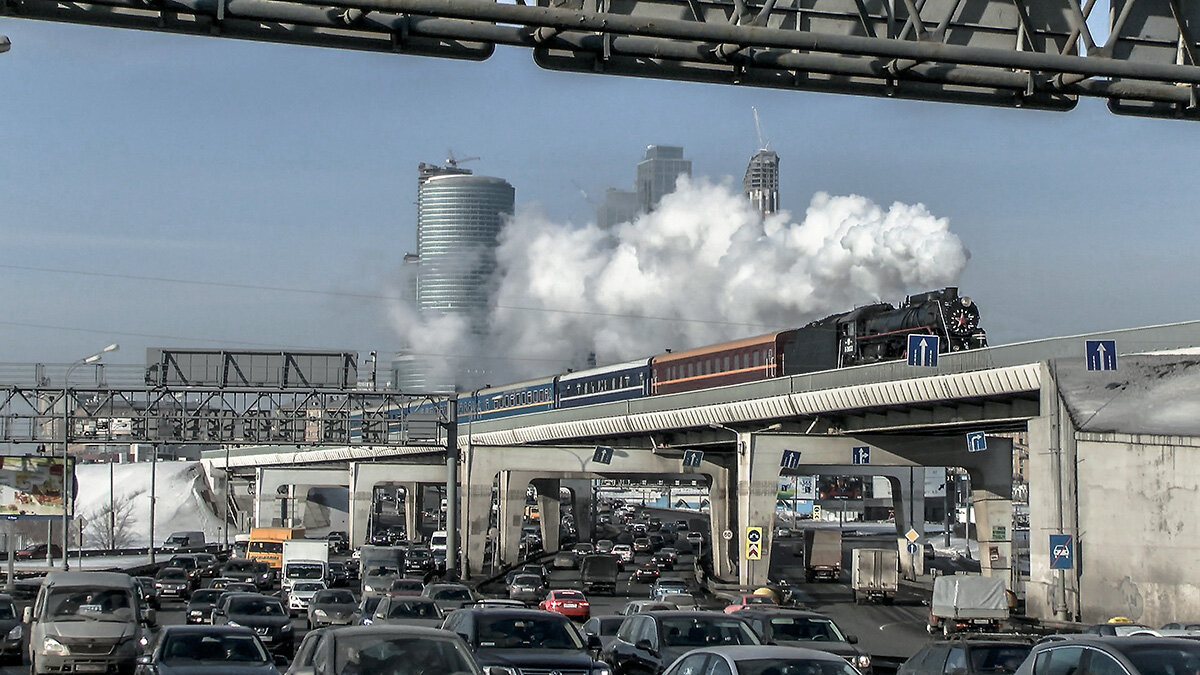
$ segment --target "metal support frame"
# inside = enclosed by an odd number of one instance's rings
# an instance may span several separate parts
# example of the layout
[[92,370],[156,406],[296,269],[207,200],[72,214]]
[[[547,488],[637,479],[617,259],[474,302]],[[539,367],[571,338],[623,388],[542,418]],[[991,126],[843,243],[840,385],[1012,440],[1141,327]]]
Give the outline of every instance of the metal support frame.
[[[951,102],[1069,111],[1080,96],[1107,98],[1116,113],[1200,118],[1195,91],[1200,82],[1193,34],[1196,9],[1173,0],[1153,5],[1116,0],[1107,44],[1096,46],[1086,24],[1095,0],[951,0],[819,0],[782,7],[773,0],[749,1],[688,0],[682,12],[676,0],[613,0],[571,3],[561,6],[498,3],[488,0],[216,0],[102,0],[92,3],[60,3],[55,0],[0,0],[0,15],[180,33],[477,60],[489,58],[497,44],[531,48],[536,64],[549,69]],[[1158,33],[1126,35],[1151,17]]]

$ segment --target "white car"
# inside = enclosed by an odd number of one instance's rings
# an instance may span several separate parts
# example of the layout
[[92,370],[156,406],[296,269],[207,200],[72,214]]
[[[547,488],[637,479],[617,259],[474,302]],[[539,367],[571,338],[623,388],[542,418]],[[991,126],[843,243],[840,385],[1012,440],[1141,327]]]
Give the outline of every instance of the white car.
[[634,553],[631,545],[627,544],[617,544],[613,546],[612,554],[619,556],[622,564],[632,564],[634,561]]
[[298,581],[293,583],[290,589],[287,593],[287,604],[289,612],[293,617],[307,612],[309,603],[315,594],[319,591],[327,589],[325,583],[320,581]]

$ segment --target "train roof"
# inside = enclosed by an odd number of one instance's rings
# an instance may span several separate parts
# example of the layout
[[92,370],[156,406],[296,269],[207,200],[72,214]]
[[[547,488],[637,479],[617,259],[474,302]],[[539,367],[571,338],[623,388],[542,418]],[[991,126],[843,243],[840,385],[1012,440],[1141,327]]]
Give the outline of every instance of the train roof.
[[779,336],[793,331],[795,329],[786,329],[771,333],[713,345],[676,352],[669,352],[657,355],[651,359],[654,364],[671,362],[711,353],[754,346],[773,342],[777,340]]
[[547,376],[541,378],[533,379],[515,383],[492,387],[485,388],[477,390],[477,395],[483,397],[505,392],[552,384],[557,376]]
[[572,381],[605,374],[646,367],[649,362],[649,358],[642,358],[637,360],[582,370],[562,375],[559,378],[560,382]]

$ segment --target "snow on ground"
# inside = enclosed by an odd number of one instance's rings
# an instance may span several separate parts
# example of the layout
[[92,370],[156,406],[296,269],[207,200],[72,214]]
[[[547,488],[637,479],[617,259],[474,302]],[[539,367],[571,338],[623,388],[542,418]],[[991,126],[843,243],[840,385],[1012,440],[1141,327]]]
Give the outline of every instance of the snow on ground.
[[[159,461],[156,468],[155,489],[156,505],[154,538],[159,546],[174,531],[203,531],[208,542],[219,541],[222,529],[222,518],[214,513],[209,501],[212,497],[200,463],[195,462]],[[128,524],[125,528],[118,527],[118,534],[125,534],[123,547],[144,547],[149,545],[149,528],[151,485],[151,464],[144,463],[112,464],[114,492],[118,518],[122,513],[121,503],[127,504]],[[79,464],[76,469],[78,491],[75,514],[90,521],[85,530],[88,548],[100,548],[93,543],[96,522],[105,518],[110,501],[110,477],[108,464]]]
[[1054,364],[1056,379],[1065,402],[1077,427],[1083,431],[1135,433],[1188,436],[1200,436],[1200,354],[1195,350],[1181,350],[1177,352],[1119,356],[1116,371],[1087,371],[1083,360],[1072,361],[1060,360]]

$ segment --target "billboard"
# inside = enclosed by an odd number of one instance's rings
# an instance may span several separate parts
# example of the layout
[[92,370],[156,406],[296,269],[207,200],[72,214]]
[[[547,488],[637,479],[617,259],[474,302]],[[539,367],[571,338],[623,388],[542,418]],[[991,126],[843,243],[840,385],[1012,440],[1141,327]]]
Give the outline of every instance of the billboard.
[[0,456],[0,517],[36,518],[41,517],[61,517],[63,513],[64,462],[62,458],[42,456]]
[[822,500],[833,499],[849,499],[858,500],[864,497],[863,477],[853,476],[820,476],[818,488],[818,498]]

